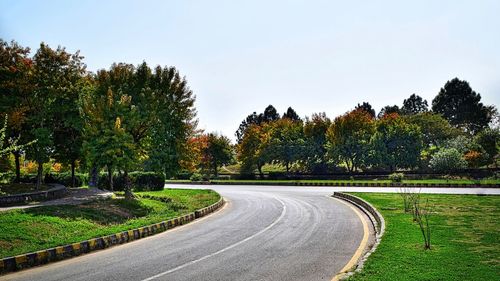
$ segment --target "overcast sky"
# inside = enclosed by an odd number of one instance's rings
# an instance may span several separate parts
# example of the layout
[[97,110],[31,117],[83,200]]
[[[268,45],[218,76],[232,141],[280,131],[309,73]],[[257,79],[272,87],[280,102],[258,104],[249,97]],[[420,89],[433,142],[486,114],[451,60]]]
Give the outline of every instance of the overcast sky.
[[108,67],[114,62],[140,63],[145,61],[152,65],[176,66],[187,79],[197,97],[196,104],[200,127],[210,132],[220,132],[234,139],[234,133],[242,119],[253,111],[262,112],[267,105],[273,104],[281,114],[290,105],[303,117],[316,112],[326,112],[328,116],[334,117],[351,109],[358,103],[369,101],[378,112],[383,105],[402,104],[403,99],[416,92],[430,102],[447,80],[457,77],[469,81],[473,89],[482,95],[484,103],[499,106],[500,99],[500,0],[442,1],[268,1],[186,1],[42,1],[0,0],[0,37],[9,41],[13,39],[36,50],[41,40],[53,47],[64,46],[71,52],[80,50],[90,71]]

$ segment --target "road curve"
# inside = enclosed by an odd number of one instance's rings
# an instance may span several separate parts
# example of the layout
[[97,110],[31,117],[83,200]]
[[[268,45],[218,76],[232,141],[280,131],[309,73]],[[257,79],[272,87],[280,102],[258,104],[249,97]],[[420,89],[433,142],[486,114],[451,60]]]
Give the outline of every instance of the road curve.
[[[208,186],[219,192],[228,202],[222,210],[198,221],[167,232],[119,246],[68,260],[3,276],[0,280],[137,280],[145,281],[154,280],[331,280],[349,261],[360,245],[364,234],[362,222],[356,213],[347,205],[329,197],[331,190],[306,187],[284,188],[280,187],[230,186]],[[178,188],[205,188],[200,186],[189,186],[183,185]]]

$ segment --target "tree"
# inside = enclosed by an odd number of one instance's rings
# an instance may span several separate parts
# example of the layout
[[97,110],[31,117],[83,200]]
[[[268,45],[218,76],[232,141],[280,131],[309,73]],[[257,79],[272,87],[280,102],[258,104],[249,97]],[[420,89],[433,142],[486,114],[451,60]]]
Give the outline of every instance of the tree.
[[266,124],[272,128],[270,130],[271,134],[268,147],[267,148],[267,152],[270,156],[273,162],[283,165],[286,169],[286,172],[289,173],[291,164],[302,159],[302,155],[304,154],[305,142],[303,133],[302,122],[296,122],[285,118]]
[[357,109],[361,109],[368,113],[372,118],[375,118],[376,114],[375,115],[375,111],[369,102],[364,102],[361,104],[357,103],[359,104],[354,108]]
[[269,105],[264,111],[264,112],[262,115],[262,121],[260,122],[271,122],[280,119],[280,115],[278,114],[276,109],[271,105]]
[[204,148],[203,153],[203,158],[204,166],[212,170],[213,173],[217,178],[218,174],[217,168],[223,165],[230,164],[233,158],[233,154],[232,147],[230,141],[227,137],[213,133],[207,134],[207,147]]
[[487,127],[492,118],[491,108],[484,105],[480,102],[481,98],[480,94],[473,91],[468,82],[455,78],[446,83],[432,102],[432,110],[437,113],[439,113],[454,126],[463,130],[469,133],[474,134],[486,127]]
[[494,129],[488,128],[478,133],[475,137],[475,142],[481,146],[485,151],[488,155],[486,162],[488,164],[494,163],[495,156],[497,156],[499,152],[500,138],[500,133],[499,129]]
[[[69,123],[64,121],[65,116],[61,115],[60,111],[64,111],[69,112],[74,109],[67,109],[64,103],[70,100],[74,103],[76,99],[75,97],[78,93],[78,82],[86,67],[81,62],[82,58],[77,51],[75,54],[68,53],[64,48],[51,49],[48,45],[42,43],[33,58],[34,69],[33,70],[32,82],[35,86],[33,90],[28,97],[29,114],[27,124],[30,138],[37,139],[36,143],[28,148],[27,155],[36,161],[38,165],[37,180],[37,190],[41,185],[43,173],[43,163],[47,162],[54,153],[56,149],[54,135],[56,125],[61,129]],[[62,146],[73,144],[62,144]]]
[[460,132],[459,130],[451,126],[450,123],[439,114],[434,113],[430,112],[417,113],[417,114],[402,116],[407,123],[416,125],[419,127],[422,134],[423,144],[428,147],[432,145],[436,146],[442,144],[446,140],[453,137],[458,135]]
[[265,122],[271,122],[280,119],[280,117],[275,108],[271,105],[269,105],[264,111],[264,113],[256,114],[258,113],[254,112],[246,117],[241,123],[238,129],[235,134],[237,138],[237,143],[240,143],[242,140],[247,128],[252,125],[254,124],[256,125],[260,125]]
[[384,116],[388,114],[397,113],[399,116],[401,113],[401,111],[397,105],[390,106],[388,105],[384,107],[383,107],[378,114],[377,118],[378,117],[380,119],[384,117]]
[[7,155],[13,151],[20,150],[36,142],[37,141],[33,141],[23,145],[19,145],[18,142],[19,139],[14,139],[10,140],[10,143],[6,138],[7,127],[8,121],[8,117],[9,116],[5,115],[5,120],[3,125],[0,129],[0,157]]
[[301,121],[301,119],[295,111],[295,110],[290,107],[289,107],[285,113],[284,113],[282,118],[286,118],[289,119],[293,121]]
[[269,126],[260,126],[254,124],[247,128],[246,132],[240,144],[237,145],[238,155],[238,159],[241,163],[241,174],[253,174],[254,170],[257,169],[261,178],[264,178],[262,168],[266,163],[270,161],[268,151],[269,141],[270,139]]
[[[24,48],[14,41],[9,44],[0,38],[0,116],[8,115],[8,124],[6,131],[6,139],[16,139],[27,142],[27,134],[21,134],[27,131],[27,122],[30,106],[29,101],[35,85],[32,81],[32,77],[34,65],[32,60],[29,56],[30,52],[30,48]],[[15,171],[16,175],[15,182],[20,182],[20,159],[23,149],[12,150],[15,160]]]
[[419,113],[427,112],[428,110],[428,104],[426,100],[425,100],[421,97],[415,94],[412,94],[409,98],[404,100],[403,105],[401,109],[401,113],[404,115],[411,115]]
[[349,172],[353,172],[358,168],[365,164],[370,147],[370,138],[374,131],[374,123],[370,114],[363,110],[357,109],[336,118],[335,119],[327,131],[327,149],[331,159],[345,163]]
[[418,126],[407,123],[395,113],[391,114],[387,114],[381,119],[377,121],[375,134],[372,136],[371,141],[372,150],[371,154],[372,160],[372,164],[384,167],[388,167],[391,172],[396,169],[407,168],[412,168],[417,166],[422,148],[422,135]]
[[326,137],[326,133],[331,124],[331,120],[327,117],[325,113],[320,113],[311,115],[311,118],[306,118],[304,126],[304,132],[306,147],[304,156],[306,168],[311,172],[316,173],[326,173],[327,171],[326,145],[327,141]]

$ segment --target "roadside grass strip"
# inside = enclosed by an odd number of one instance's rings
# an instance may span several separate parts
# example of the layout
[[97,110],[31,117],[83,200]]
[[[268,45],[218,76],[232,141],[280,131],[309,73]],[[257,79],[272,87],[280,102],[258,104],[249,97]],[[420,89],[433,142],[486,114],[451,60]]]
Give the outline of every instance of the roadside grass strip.
[[435,280],[497,280],[500,275],[500,212],[500,196],[456,195],[439,195],[421,194],[421,200],[428,200],[433,209],[430,217],[431,235],[431,250],[424,250],[422,234],[417,224],[413,222],[412,215],[403,211],[403,201],[399,194],[371,193],[352,193],[372,204],[381,213],[385,220],[385,233],[375,252],[370,255],[364,264],[363,269],[349,278],[350,281],[365,281],[382,280],[386,281]]
[[[62,205],[0,212],[0,258],[0,272],[5,273],[64,259],[136,240],[153,235],[184,224],[211,213],[220,208],[224,203],[220,195],[211,190],[191,190],[167,189],[162,191],[138,193],[139,200],[130,202],[123,199],[110,199],[78,205]],[[141,198],[143,196],[149,198],[155,198],[159,200]]]

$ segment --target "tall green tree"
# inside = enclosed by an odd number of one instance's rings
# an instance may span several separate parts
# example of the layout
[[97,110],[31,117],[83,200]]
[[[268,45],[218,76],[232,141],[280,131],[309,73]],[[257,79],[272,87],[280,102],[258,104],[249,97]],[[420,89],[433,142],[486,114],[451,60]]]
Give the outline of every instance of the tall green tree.
[[419,96],[414,93],[407,99],[403,100],[403,105],[401,109],[401,113],[404,115],[411,115],[426,112],[428,111],[428,104],[426,100]]
[[488,156],[486,160],[486,164],[495,164],[495,168],[499,164],[494,161],[499,153],[500,147],[500,132],[498,128],[488,128],[478,133],[475,137],[475,142],[481,146],[484,149]]
[[417,125],[420,129],[422,134],[423,142],[424,146],[428,147],[441,145],[445,141],[460,134],[460,131],[452,126],[449,122],[440,115],[432,112],[423,112],[415,114],[403,116],[406,123]]
[[227,137],[213,133],[209,133],[208,136],[208,143],[207,147],[203,149],[203,158],[205,162],[205,166],[209,168],[217,178],[218,174],[218,167],[223,165],[230,164],[233,158],[233,152],[232,147],[230,141]]
[[283,165],[288,173],[292,164],[302,159],[305,152],[305,141],[302,122],[295,121],[285,118],[267,124],[271,127],[271,133],[268,148],[268,152],[273,162]]
[[384,106],[380,111],[377,116],[380,120],[381,119],[386,115],[389,115],[395,113],[399,115],[400,113],[401,115],[401,109],[396,105],[391,105],[393,106],[388,105],[386,106]]
[[419,127],[405,122],[404,119],[395,114],[390,114],[377,121],[375,133],[370,140],[372,149],[370,154],[372,158],[372,164],[376,166],[389,168],[391,172],[397,169],[404,169],[417,167],[422,149],[422,135]]
[[363,102],[362,104],[359,104],[359,102],[355,108],[356,109],[361,109],[365,111],[370,114],[372,118],[375,118],[376,116],[375,111],[371,105],[371,104],[367,102]]
[[319,113],[311,115],[311,118],[306,118],[304,125],[304,133],[306,145],[304,159],[307,170],[314,173],[326,173],[328,168],[327,165],[327,159],[326,155],[327,153],[326,146],[327,140],[326,135],[327,131],[331,124],[331,120],[327,117],[325,113]]
[[286,118],[291,120],[294,121],[301,121],[301,119],[294,109],[292,107],[288,107],[287,111],[284,113],[282,118]]
[[[54,132],[57,125],[61,129],[71,123],[64,121],[65,115],[60,113],[65,110],[68,114],[72,109],[68,109],[64,103],[66,101],[72,100],[74,105],[77,99],[79,89],[78,84],[81,77],[85,70],[85,67],[82,62],[83,57],[77,52],[73,54],[69,53],[63,48],[52,49],[47,45],[42,43],[33,58],[34,69],[32,82],[35,86],[28,98],[29,111],[28,124],[29,134],[32,139],[37,139],[37,142],[27,150],[28,157],[35,160],[38,164],[37,179],[36,187],[39,188],[42,182],[43,170],[43,163],[47,162],[54,154],[55,148]],[[72,145],[67,143],[64,144],[60,143],[61,146]],[[79,118],[74,116],[69,118]]]
[[432,102],[432,110],[437,113],[441,114],[446,119],[454,126],[472,134],[474,134],[487,127],[492,118],[492,110],[481,102],[481,95],[472,90],[472,89],[467,81],[466,81],[455,78],[447,82]]
[[[27,124],[29,114],[31,97],[35,86],[32,79],[34,66],[30,54],[30,49],[20,46],[17,42],[13,41],[9,43],[0,39],[0,112],[1,116],[8,115],[8,125],[6,131],[6,139],[16,139],[27,142],[29,141],[26,131],[28,131]],[[12,151],[15,159],[15,166],[16,182],[20,182],[20,158],[23,152],[21,148]]]

